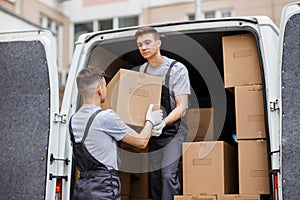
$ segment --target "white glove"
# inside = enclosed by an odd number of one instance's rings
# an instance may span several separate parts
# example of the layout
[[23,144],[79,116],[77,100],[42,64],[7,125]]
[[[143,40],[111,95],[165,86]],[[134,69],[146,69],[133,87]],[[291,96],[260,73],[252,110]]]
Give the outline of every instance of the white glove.
[[163,111],[161,110],[152,111],[153,109],[153,104],[150,104],[150,105],[147,111],[146,116],[146,121],[151,121],[149,122],[153,124],[152,125],[153,127],[161,122],[163,118]]
[[151,136],[153,136],[157,137],[161,135],[163,129],[166,125],[165,121],[163,120],[162,119],[161,123],[157,124],[159,125],[154,126],[151,132]]

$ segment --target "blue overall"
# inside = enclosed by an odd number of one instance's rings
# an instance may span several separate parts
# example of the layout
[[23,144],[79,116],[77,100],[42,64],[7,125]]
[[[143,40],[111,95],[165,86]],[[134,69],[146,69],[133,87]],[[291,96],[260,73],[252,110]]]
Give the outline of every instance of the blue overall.
[[80,176],[75,187],[74,194],[72,200],[120,200],[120,181],[117,170],[110,170],[103,164],[97,160],[89,153],[84,144],[84,142],[88,134],[88,132],[93,120],[98,113],[102,111],[100,109],[93,113],[89,119],[81,142],[76,143],[75,141],[73,132],[71,124],[72,116],[69,124],[70,135],[73,146],[73,154],[75,158],[75,165],[80,172]]
[[[185,135],[187,131],[185,124],[185,122],[180,119],[171,124],[164,127],[162,134],[158,137],[151,137],[149,143],[149,152],[153,152],[149,154],[150,181],[151,185],[151,193],[154,200],[173,200],[174,195],[182,194],[182,189],[181,184],[178,177],[178,171],[181,157],[182,149],[182,143],[184,139]],[[176,61],[173,61],[170,66],[166,74],[165,79],[165,85],[162,86],[161,104],[166,115],[167,116],[172,110],[170,100],[169,82],[170,78],[170,72]],[[148,66],[147,64],[144,71],[146,73]]]

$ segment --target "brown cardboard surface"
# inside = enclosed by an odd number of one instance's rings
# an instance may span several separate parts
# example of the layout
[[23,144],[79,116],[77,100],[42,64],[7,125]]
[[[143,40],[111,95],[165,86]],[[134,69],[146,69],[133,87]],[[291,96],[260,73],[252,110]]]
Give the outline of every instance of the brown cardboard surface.
[[231,195],[218,195],[218,200],[258,200],[262,199],[260,197],[260,195],[233,195],[229,194]]
[[213,108],[192,108],[194,109],[189,109],[188,108],[186,116],[187,115],[186,121],[188,128],[188,133],[186,139],[186,141],[212,141],[214,138],[214,115]]
[[160,77],[154,76],[139,72],[124,69],[120,69],[107,86],[107,96],[106,100],[102,105],[103,108],[106,109],[110,108],[116,111],[123,121],[128,124],[136,126],[144,126],[145,120],[145,115],[148,108],[150,104],[154,104],[157,108],[160,104],[161,92],[162,78]]
[[130,199],[149,199],[150,197],[150,192],[149,177],[148,173],[140,173],[137,177],[139,178],[133,179],[131,180],[131,184]]
[[176,195],[175,197],[174,195],[174,200],[217,200],[217,196],[213,195],[195,195],[191,196],[183,195]]
[[265,140],[238,140],[238,155],[239,177],[239,193],[244,195],[251,194],[270,194],[269,187],[268,166],[267,149],[267,145]]
[[209,142],[187,142],[183,143],[183,194],[186,195],[213,194],[224,194],[233,193],[237,191],[237,176],[236,155],[234,147],[222,141],[211,141]]
[[121,185],[121,190],[120,192],[121,196],[129,196],[130,194],[130,187],[131,175],[130,173],[122,172],[120,170],[119,174]]
[[235,100],[236,122],[236,127],[237,139],[255,139],[266,138],[265,126],[264,117],[264,106],[262,90],[262,85],[252,85],[250,86],[239,86],[235,87]]
[[225,88],[228,88],[241,85],[259,84],[262,82],[261,78],[261,74],[259,61],[258,56],[258,52],[255,39],[252,34],[243,34],[239,35],[227,36],[222,37],[223,51],[224,73],[224,80]]

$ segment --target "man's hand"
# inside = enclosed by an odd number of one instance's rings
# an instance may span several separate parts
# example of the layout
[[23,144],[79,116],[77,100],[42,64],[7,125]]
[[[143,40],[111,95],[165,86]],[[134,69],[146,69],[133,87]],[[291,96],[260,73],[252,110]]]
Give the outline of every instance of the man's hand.
[[157,137],[161,135],[163,129],[166,125],[165,121],[163,119],[158,125],[154,126],[151,132],[151,136],[153,136]]
[[153,127],[161,122],[163,118],[163,112],[160,108],[160,110],[153,111],[153,104],[150,104],[150,105],[147,111],[146,116],[146,121],[149,121],[152,125]]

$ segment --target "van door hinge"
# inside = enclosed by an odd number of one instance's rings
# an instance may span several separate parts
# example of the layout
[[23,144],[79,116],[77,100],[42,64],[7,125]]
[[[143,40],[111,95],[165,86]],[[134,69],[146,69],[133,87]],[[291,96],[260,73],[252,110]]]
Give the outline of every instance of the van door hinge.
[[49,180],[58,179],[58,178],[65,179],[65,181],[68,181],[68,176],[66,175],[53,175],[51,172],[49,175]]
[[70,161],[68,158],[55,158],[53,154],[51,152],[50,159],[50,164],[51,164],[55,161],[64,161],[67,166]]
[[270,104],[270,109],[273,113],[274,112],[279,110],[279,102],[277,98],[275,101],[271,101]]
[[66,119],[67,114],[66,116],[66,114],[60,115],[56,113],[54,115],[54,123],[61,123],[65,124],[67,120]]

